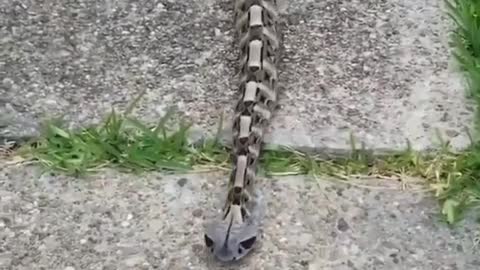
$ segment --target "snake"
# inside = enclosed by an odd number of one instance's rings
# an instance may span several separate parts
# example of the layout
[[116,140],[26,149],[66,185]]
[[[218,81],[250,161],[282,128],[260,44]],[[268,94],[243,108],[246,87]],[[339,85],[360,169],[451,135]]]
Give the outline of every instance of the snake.
[[224,204],[221,217],[216,218],[207,224],[204,236],[205,245],[215,258],[224,262],[238,261],[253,251],[261,236],[261,228],[266,206],[263,194],[255,183],[260,155],[262,151],[264,134],[277,105],[277,98],[278,64],[280,43],[279,30],[279,14],[276,0],[234,0],[234,24],[237,42],[239,46],[239,78],[238,89],[241,95],[234,108],[232,130],[233,137],[231,151],[232,168],[230,172]]

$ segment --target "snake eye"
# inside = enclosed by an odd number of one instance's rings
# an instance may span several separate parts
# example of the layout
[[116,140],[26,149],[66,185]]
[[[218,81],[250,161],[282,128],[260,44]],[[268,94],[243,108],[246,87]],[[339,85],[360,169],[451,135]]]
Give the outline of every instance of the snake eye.
[[245,249],[250,249],[252,247],[256,240],[256,236],[254,236],[250,238],[241,242],[240,241],[240,246],[244,248]]
[[205,234],[204,237],[205,243],[208,248],[212,248],[213,250],[213,245],[214,243],[212,239],[210,238]]

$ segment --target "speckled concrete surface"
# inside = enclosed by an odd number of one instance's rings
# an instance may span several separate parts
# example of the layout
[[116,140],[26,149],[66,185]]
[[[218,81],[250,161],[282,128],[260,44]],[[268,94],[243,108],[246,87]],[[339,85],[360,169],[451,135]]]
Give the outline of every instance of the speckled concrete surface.
[[[112,106],[121,109],[144,88],[147,93],[135,114],[149,121],[155,121],[169,105],[175,105],[202,130],[208,130],[218,122],[222,110],[228,122],[236,96],[235,70],[237,54],[233,37],[231,2],[220,0],[175,1],[171,0],[137,2],[124,0],[86,0],[68,1],[0,0],[0,138],[18,138],[36,135],[41,119],[61,116],[72,126],[97,122]],[[440,128],[456,148],[467,144],[464,131],[471,121],[473,108],[465,101],[460,80],[448,58],[445,19],[437,2],[412,0],[326,1],[280,0],[283,22],[284,58],[281,68],[281,108],[274,120],[266,142],[300,147],[341,151],[349,148],[348,140],[350,129],[371,148],[380,151],[402,148],[407,137],[417,149],[430,148],[434,142],[434,128]],[[219,204],[225,176],[219,173],[169,176],[154,173],[137,176],[108,171],[81,180],[41,173],[37,167],[8,166],[0,159],[0,269],[90,270],[95,269],[235,269],[239,266],[221,266],[211,260],[202,243],[202,222],[213,214],[214,206]],[[439,208],[433,199],[421,193],[401,191],[396,183],[372,180],[360,184],[378,185],[369,189],[321,181],[320,187],[302,177],[262,179],[265,190],[270,192],[264,238],[257,251],[239,264],[246,269],[480,269],[479,251],[473,245],[478,227],[471,220],[454,230],[438,221]]]
[[[72,126],[98,121],[113,106],[121,109],[144,88],[147,92],[136,114],[149,121],[157,119],[168,106],[176,106],[202,130],[207,131],[218,123],[221,111],[225,111],[228,123],[237,94],[235,77],[237,53],[233,37],[232,2],[220,0],[176,1],[171,0],[147,1],[141,5],[132,1],[90,0],[64,1],[2,0],[0,5],[0,133],[4,137],[33,135],[41,119],[61,116]],[[457,149],[468,144],[464,128],[470,126],[473,108],[465,101],[462,82],[449,61],[447,47],[447,21],[437,2],[412,0],[327,1],[293,0],[280,2],[284,26],[282,30],[285,48],[281,68],[281,108],[274,120],[266,142],[306,148],[348,150],[350,130],[369,147],[379,151],[403,149],[407,138],[417,150],[436,146],[435,128],[439,128]]]
[[373,185],[369,189],[321,180],[319,185],[302,177],[285,177],[274,179],[262,179],[263,189],[271,191],[267,197],[268,211],[264,224],[264,237],[254,252],[236,265],[221,265],[213,261],[203,245],[202,233],[204,219],[215,215],[214,207],[220,204],[219,194],[224,190],[225,175],[218,173],[195,175],[162,175],[154,173],[135,176],[108,171],[81,180],[47,174],[32,166],[25,167],[6,166],[4,161],[0,167],[0,269],[30,270],[43,269],[55,270],[126,269],[237,269],[303,269],[423,269],[475,270],[480,268],[479,249],[474,247],[474,239],[479,226],[469,221],[455,229],[450,229],[438,219],[439,208],[433,199],[421,193],[400,190],[398,184],[372,179],[366,181],[356,180],[357,185]]
[[[445,137],[451,140],[455,148],[466,144],[464,129],[471,121],[470,110],[464,99],[461,81],[451,65],[447,48],[447,24],[438,2],[409,0],[390,1],[289,1],[287,12],[287,29],[284,43],[287,49],[283,78],[285,83],[285,109],[279,114],[290,120],[277,121],[276,126],[294,126],[297,132],[308,135],[297,144],[343,149],[349,147],[349,134],[351,130],[370,147],[378,150],[405,148],[405,138],[410,140],[414,148],[421,149],[432,147],[436,141],[434,129],[439,128]],[[274,133],[274,141],[281,142],[285,138]]]

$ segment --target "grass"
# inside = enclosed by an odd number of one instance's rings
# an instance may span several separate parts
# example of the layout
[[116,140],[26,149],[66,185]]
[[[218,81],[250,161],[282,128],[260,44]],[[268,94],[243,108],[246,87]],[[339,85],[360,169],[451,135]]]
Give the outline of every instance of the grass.
[[[455,29],[452,33],[451,38],[453,50],[453,54],[457,61],[468,83],[467,95],[475,101],[477,105],[476,132],[477,137],[480,129],[480,117],[478,107],[480,104],[480,0],[445,0],[448,14],[455,25]],[[477,211],[480,209],[480,145],[477,140],[469,150],[465,152],[457,162],[457,167],[459,174],[449,184],[442,196],[444,208],[452,209],[453,213],[458,216],[467,211],[473,209]]]
[[469,96],[475,100],[480,105],[480,1],[476,0],[447,0],[445,1],[449,16],[455,24],[456,28],[452,33],[451,38],[453,48],[454,46],[453,54],[460,65],[463,72],[465,72],[469,88]]
[[[111,113],[102,124],[73,131],[63,129],[60,124],[52,122],[46,123],[43,134],[40,139],[23,147],[20,152],[39,162],[47,168],[74,175],[80,175],[97,170],[107,166],[129,171],[138,172],[152,170],[161,170],[165,172],[196,172],[214,169],[230,170],[229,148],[220,144],[217,138],[206,141],[199,145],[193,145],[187,140],[190,124],[183,122],[176,124],[171,120],[172,110],[155,125],[148,125],[128,116],[139,99],[136,99],[124,114]],[[455,153],[449,150],[448,142],[443,143],[438,151],[426,154],[407,149],[402,153],[381,157],[374,157],[357,148],[352,137],[352,149],[350,157],[326,159],[289,149],[275,150],[265,150],[260,163],[260,173],[268,175],[310,174],[315,177],[321,175],[333,176],[342,181],[346,181],[358,175],[370,175],[390,178],[406,182],[409,177],[422,177],[443,206],[442,213],[448,223],[452,224],[462,219],[467,210],[479,210],[480,204],[480,144],[473,142],[471,147],[462,153]],[[480,1],[468,0],[446,0],[450,16],[457,26],[452,35],[453,52],[467,78],[469,89],[469,96],[480,104]]]
[[[196,172],[210,170],[231,170],[229,148],[219,143],[218,137],[208,140],[196,145],[188,141],[189,124],[182,122],[173,128],[175,122],[172,118],[173,111],[171,110],[154,125],[147,125],[136,119],[112,111],[101,125],[89,127],[74,131],[63,129],[59,123],[51,122],[45,123],[43,135],[37,140],[20,148],[19,153],[42,164],[47,169],[77,176],[96,171],[104,167],[113,167],[123,171],[136,172],[155,170],[174,173],[181,172]],[[308,174],[314,177],[322,175],[332,176],[342,181],[347,181],[353,177],[369,175],[392,179],[405,182],[412,177],[423,177],[429,185],[429,190],[434,191],[444,206],[443,213],[448,223],[453,223],[461,218],[464,208],[475,206],[474,195],[465,192],[473,189],[464,189],[462,185],[475,185],[475,181],[468,182],[464,179],[472,179],[477,170],[470,170],[474,166],[480,167],[480,150],[456,154],[448,150],[448,142],[436,153],[422,154],[407,148],[403,153],[382,157],[375,157],[358,148],[352,136],[352,149],[350,157],[327,159],[285,148],[278,150],[265,150],[260,163],[260,173],[269,176]],[[477,160],[472,158],[475,153],[479,155]]]

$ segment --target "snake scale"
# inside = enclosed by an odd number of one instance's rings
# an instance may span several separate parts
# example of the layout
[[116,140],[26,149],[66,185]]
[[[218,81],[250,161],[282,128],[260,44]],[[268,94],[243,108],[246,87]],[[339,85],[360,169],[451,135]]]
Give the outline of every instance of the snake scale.
[[240,53],[240,81],[239,86],[241,97],[236,104],[232,128],[233,134],[232,160],[233,168],[230,175],[222,219],[210,222],[207,227],[204,236],[206,246],[214,255],[218,259],[225,262],[238,260],[248,254],[254,247],[260,235],[260,227],[264,205],[261,192],[255,186],[255,180],[258,162],[262,146],[263,136],[267,126],[277,105],[277,66],[279,54],[278,13],[277,0],[234,0],[235,25]]

